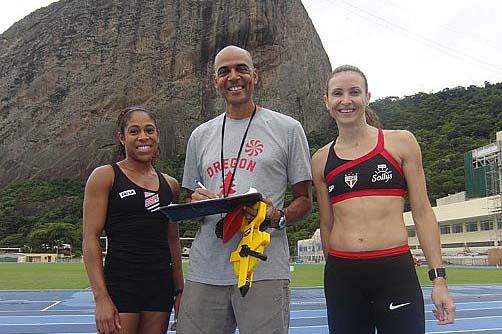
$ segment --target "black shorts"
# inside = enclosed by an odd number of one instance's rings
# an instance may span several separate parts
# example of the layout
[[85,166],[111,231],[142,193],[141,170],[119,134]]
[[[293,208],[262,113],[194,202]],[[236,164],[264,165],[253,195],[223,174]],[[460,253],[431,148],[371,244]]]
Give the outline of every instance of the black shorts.
[[142,280],[137,280],[125,278],[110,277],[109,274],[106,278],[106,283],[109,294],[112,300],[120,313],[136,313],[144,311],[161,312],[171,312],[174,302],[174,292],[172,276],[170,272],[169,275],[149,276]]
[[374,334],[376,328],[379,334],[423,334],[425,330],[424,301],[411,254],[407,252],[401,254],[369,259],[347,259],[330,255],[327,260],[324,275],[325,294],[327,305],[329,329],[330,333],[343,334]]

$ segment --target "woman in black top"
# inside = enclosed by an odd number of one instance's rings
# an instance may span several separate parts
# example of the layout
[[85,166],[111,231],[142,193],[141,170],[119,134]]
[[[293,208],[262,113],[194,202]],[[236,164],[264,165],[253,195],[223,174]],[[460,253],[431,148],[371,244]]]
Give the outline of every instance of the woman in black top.
[[[168,175],[159,173],[153,166],[153,162],[158,153],[159,133],[152,115],[142,108],[128,108],[121,112],[118,119],[118,134],[124,159],[113,165],[107,165],[96,168],[88,179],[85,192],[83,213],[84,223],[84,261],[93,292],[96,306],[95,312],[97,333],[166,333],[168,321],[173,304],[177,313],[183,288],[183,280],[178,225],[167,222],[165,217],[156,209],[177,200],[179,192],[179,186],[176,180]],[[101,249],[99,240],[103,229],[106,233],[109,245],[103,271]]]
[[336,122],[338,135],[334,140],[317,151],[312,158],[313,179],[317,193],[321,240],[326,261],[325,274],[325,286],[329,331],[336,334],[353,333],[363,334],[370,333],[398,333],[417,334],[425,332],[425,322],[423,298],[411,256],[406,228],[403,219],[404,197],[407,192],[420,244],[431,270],[432,289],[431,296],[437,310],[436,316],[439,324],[453,323],[455,316],[455,306],[449,293],[445,272],[442,264],[438,226],[427,196],[420,147],[412,133],[402,130],[382,130],[368,106],[370,99],[366,77],[356,66],[344,65],[333,70],[327,82],[324,100],[327,111]]

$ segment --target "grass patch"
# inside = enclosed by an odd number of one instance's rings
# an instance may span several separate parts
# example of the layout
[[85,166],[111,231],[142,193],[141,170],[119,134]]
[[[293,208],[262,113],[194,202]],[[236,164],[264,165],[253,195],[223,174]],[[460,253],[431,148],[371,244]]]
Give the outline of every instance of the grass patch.
[[324,265],[314,264],[294,264],[294,270],[291,274],[291,287],[312,287],[314,286],[319,287],[323,286]]
[[[46,264],[24,263],[0,263],[0,290],[59,289],[83,289],[88,287],[89,285],[86,273],[82,263],[64,263]],[[449,284],[502,284],[502,269],[486,268],[488,269],[472,268],[448,268],[448,280]],[[323,286],[323,276],[324,266],[319,264],[294,264],[294,270],[291,274],[291,287],[319,287]],[[425,286],[431,284],[427,275],[427,267],[418,267],[417,272],[421,284]],[[183,263],[183,269],[186,274],[188,268],[188,263]]]
[[89,286],[87,276],[84,268],[83,263],[53,263],[49,264],[29,263],[0,263],[0,290],[46,289],[82,289]]
[[[452,267],[447,268],[448,282],[450,284],[502,284],[502,268],[498,269],[494,268],[461,268]],[[294,270],[291,274],[293,287],[302,287],[323,286],[323,279],[324,265],[318,264],[294,264]],[[428,277],[428,266],[417,267],[417,273],[421,286],[430,286],[431,283]]]
[[[464,268],[451,267],[447,268],[448,284],[502,284],[502,268],[480,268]],[[418,267],[417,272],[420,282],[424,286],[431,285],[427,272],[429,267],[425,266],[426,267]]]

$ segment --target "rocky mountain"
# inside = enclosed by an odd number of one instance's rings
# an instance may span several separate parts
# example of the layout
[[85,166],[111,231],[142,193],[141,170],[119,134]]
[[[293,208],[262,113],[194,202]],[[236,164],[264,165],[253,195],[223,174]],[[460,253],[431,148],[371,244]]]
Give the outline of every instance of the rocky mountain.
[[0,189],[15,180],[35,177],[52,178],[75,176],[87,176],[95,166],[112,161],[115,151],[115,123],[117,112],[125,106],[142,104],[156,113],[161,131],[162,158],[166,159],[184,151],[190,131],[200,123],[222,112],[223,102],[212,85],[212,67],[215,54],[223,47],[232,44],[247,48],[252,54],[261,78],[255,92],[257,103],[290,115],[302,122],[307,132],[330,124],[321,102],[326,78],[331,68],[319,38],[300,0],[62,0],[34,12],[15,24],[0,36]]

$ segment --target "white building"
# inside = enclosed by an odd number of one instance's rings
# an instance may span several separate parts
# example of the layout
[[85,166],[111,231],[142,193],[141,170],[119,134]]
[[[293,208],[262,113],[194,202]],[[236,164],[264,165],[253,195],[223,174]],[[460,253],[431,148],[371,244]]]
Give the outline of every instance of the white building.
[[[486,254],[490,248],[502,246],[502,219],[500,210],[501,206],[501,195],[473,199],[449,203],[432,207],[439,225],[441,241],[441,246],[443,255],[455,255],[461,253],[477,253]],[[413,221],[411,212],[404,212],[404,218],[408,233],[408,242],[414,254],[422,255]],[[442,203],[439,199],[437,203]]]
[[[458,196],[457,201],[439,199],[437,203],[447,203],[432,207],[438,222],[440,233],[442,252],[443,256],[457,256],[461,254],[487,254],[489,248],[502,247],[502,215],[501,208],[502,195],[487,197],[461,201],[462,196]],[[319,229],[317,229],[312,238],[298,241],[298,261],[305,263],[320,263],[324,261]],[[419,244],[411,212],[405,212],[403,216],[408,232],[408,243],[414,255],[423,256],[422,250]],[[479,264],[486,264],[486,257]]]
[[324,263],[324,257],[321,242],[320,233],[320,229],[317,229],[314,233],[313,237],[310,239],[299,240],[297,244],[297,252],[298,256],[297,258],[297,262],[306,263]]

